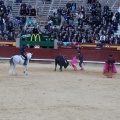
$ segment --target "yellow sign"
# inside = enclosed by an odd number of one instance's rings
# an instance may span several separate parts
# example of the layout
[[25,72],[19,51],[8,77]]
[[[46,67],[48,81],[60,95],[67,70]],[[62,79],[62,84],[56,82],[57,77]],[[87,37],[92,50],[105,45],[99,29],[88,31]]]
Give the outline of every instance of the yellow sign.
[[2,46],[7,45],[16,46],[16,40],[15,42],[9,41],[0,41],[0,46],[4,45]]
[[34,37],[35,41],[36,41],[38,37],[39,42],[40,40],[41,42],[40,34],[32,34],[30,41],[32,41]]

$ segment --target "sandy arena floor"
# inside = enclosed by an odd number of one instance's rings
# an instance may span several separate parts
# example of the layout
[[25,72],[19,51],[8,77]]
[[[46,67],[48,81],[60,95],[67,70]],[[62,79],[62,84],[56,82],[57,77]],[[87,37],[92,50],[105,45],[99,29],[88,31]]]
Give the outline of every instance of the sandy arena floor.
[[0,63],[0,120],[120,120],[120,67],[118,64],[117,67],[118,72],[114,77],[109,79],[102,75],[102,70],[103,64],[88,64],[84,65],[85,70],[83,71],[77,70],[79,71],[74,71],[70,65],[67,70],[63,69],[61,73],[58,68],[56,72],[54,70],[54,63],[50,64],[31,63],[29,64],[28,73],[30,75],[23,75],[23,66],[18,65],[16,69],[17,74],[14,76],[9,75],[8,70],[9,72],[9,63],[7,62],[5,63]]

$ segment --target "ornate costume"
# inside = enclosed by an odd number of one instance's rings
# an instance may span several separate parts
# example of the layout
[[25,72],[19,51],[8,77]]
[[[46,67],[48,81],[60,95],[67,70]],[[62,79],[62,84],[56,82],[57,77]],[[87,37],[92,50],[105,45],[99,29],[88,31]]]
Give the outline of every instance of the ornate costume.
[[115,59],[111,56],[113,55],[109,55],[108,59],[107,60],[104,65],[103,72],[103,74],[107,76],[108,78],[112,78],[112,76],[116,73],[117,73],[116,67],[114,63],[115,63]]
[[79,67],[80,65],[81,70],[85,70],[84,69],[82,65],[83,61],[83,56],[80,51],[79,51],[77,56],[73,57],[72,62],[71,60],[71,64],[75,71],[77,70],[77,68],[75,64],[78,62],[79,62]]
[[79,50],[78,55],[77,57],[79,61],[79,65],[81,68],[81,70],[85,70],[84,69],[82,65],[83,61],[83,56]]
[[74,56],[71,62],[71,64],[74,69],[75,72],[77,69],[76,65],[75,64],[77,63],[77,59],[75,55],[75,58]]

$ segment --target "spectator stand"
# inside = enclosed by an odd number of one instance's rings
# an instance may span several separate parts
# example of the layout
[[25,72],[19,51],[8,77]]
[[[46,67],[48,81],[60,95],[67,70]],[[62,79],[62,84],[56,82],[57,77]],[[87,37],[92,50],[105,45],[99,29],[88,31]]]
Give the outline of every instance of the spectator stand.
[[[120,37],[115,38],[113,35],[114,35],[114,34],[117,30],[118,23],[115,20],[111,20],[111,24],[106,25],[107,21],[108,17],[110,21],[110,19],[112,19],[112,12],[108,9],[110,8],[106,9],[106,7],[103,7],[103,11],[102,9],[101,12],[99,12],[95,11],[100,9],[96,9],[97,7],[100,3],[96,2],[98,3],[94,3],[95,6],[96,4],[95,9],[93,6],[94,12],[93,10],[88,14],[86,14],[86,10],[84,15],[84,11],[83,13],[82,11],[83,17],[82,19],[80,15],[79,17],[80,21],[78,21],[77,26],[78,28],[76,29],[75,25],[70,23],[66,19],[66,26],[65,23],[62,27],[63,30],[62,30],[60,34],[62,33],[62,36],[58,39],[62,42],[79,42],[83,44],[86,43],[92,43],[96,42],[94,43],[100,42],[110,44],[120,44]],[[71,29],[69,26],[72,25],[74,30],[74,34],[72,33],[74,37],[70,38],[69,39],[69,35],[67,35]],[[99,17],[100,15],[102,19],[105,17],[104,22],[106,22],[106,23],[103,24]],[[102,39],[101,35],[104,35],[105,37],[106,38]],[[89,36],[92,32],[92,35],[90,39],[89,40]],[[108,31],[107,35],[105,32],[102,31],[105,31],[108,30],[107,33]],[[99,21],[99,28],[97,28],[98,25],[97,24]],[[79,36],[80,32],[82,35],[83,36]],[[95,21],[96,18],[97,22],[93,21],[94,19]],[[98,17],[98,13],[102,13],[99,15]],[[104,28],[104,26],[105,24],[106,26],[106,28]],[[75,15],[74,19],[74,21],[76,17]],[[76,32],[77,34],[77,39],[76,36]],[[107,10],[107,14],[105,13]],[[86,33],[89,32],[90,34]],[[93,15],[92,16],[92,17],[89,16]],[[81,37],[81,39],[78,38]],[[93,22],[93,25],[92,23]],[[97,30],[99,31],[96,31]]]
[[12,12],[13,18],[14,18],[19,15],[20,8],[21,4],[19,1],[19,3],[15,3],[17,2],[13,0],[9,0],[6,2],[6,6],[11,6],[12,8]]
[[36,6],[34,4],[34,7],[31,3],[27,3],[23,2],[21,5],[20,10],[20,15],[23,16],[36,16],[37,15],[36,10]]
[[3,1],[0,1],[0,40],[15,40],[15,31],[14,27],[15,27],[12,22],[9,15],[12,14],[12,11],[10,6],[6,6]]
[[[94,39],[92,38],[93,40],[87,41],[85,39],[81,39],[81,41],[78,42],[83,42],[84,44],[85,42],[92,43],[92,42],[96,42],[101,39],[98,36],[96,40],[96,36],[94,36]],[[83,22],[84,24],[83,24],[83,29],[80,29],[85,31],[88,30],[88,28],[90,28],[91,26],[89,26],[88,22]],[[74,36],[76,33],[75,31],[77,30],[79,30],[77,27],[79,26],[77,26],[78,25],[78,23],[76,22],[76,26],[73,24],[75,21],[71,21],[69,20],[70,23],[71,23],[71,25],[73,25],[74,28],[74,31],[75,33],[74,33]],[[112,35],[112,38],[110,38],[110,44],[112,44],[114,43],[117,44],[117,42],[115,42],[115,40]],[[54,4],[55,2],[55,0],[52,1],[52,3],[49,3],[51,7],[49,7],[50,10]],[[72,38],[72,41],[74,41],[75,43],[76,39],[75,38],[74,39]],[[47,32],[53,32],[53,30],[51,30]],[[89,18],[90,20],[87,21],[91,22],[91,18]],[[64,20],[64,22],[69,22],[67,21],[68,19],[67,20]],[[119,37],[118,37],[118,40],[117,40],[119,44]],[[77,18],[73,15],[74,19]],[[71,11],[71,14],[75,12]],[[83,31],[80,32],[83,34],[84,32]],[[79,31],[77,32],[78,35]],[[61,0],[61,2],[64,2]],[[86,18],[89,17],[89,15]],[[79,23],[79,24],[82,24],[82,23]],[[63,40],[64,43],[65,41]],[[89,14],[91,14],[90,12]],[[67,24],[65,23],[66,24],[65,27]],[[93,28],[91,30],[92,31]],[[84,2],[84,1],[81,1]],[[85,27],[88,27],[88,28]],[[72,22],[74,22],[72,23]],[[108,1],[109,1],[109,0]],[[67,1],[66,1],[67,2]],[[84,3],[85,4],[85,3]],[[83,6],[83,5],[82,5]],[[86,11],[85,11],[86,12]],[[87,14],[86,14],[87,15]],[[75,27],[74,26],[75,26]],[[53,27],[54,28],[54,27]],[[79,27],[80,28],[80,27]],[[85,34],[84,35],[85,35]],[[65,36],[64,36],[65,37]],[[67,36],[66,36],[67,37]],[[83,36],[82,36],[83,37]],[[70,39],[69,39],[70,40]],[[95,40],[94,39],[95,39]],[[68,42],[68,41],[67,42]]]

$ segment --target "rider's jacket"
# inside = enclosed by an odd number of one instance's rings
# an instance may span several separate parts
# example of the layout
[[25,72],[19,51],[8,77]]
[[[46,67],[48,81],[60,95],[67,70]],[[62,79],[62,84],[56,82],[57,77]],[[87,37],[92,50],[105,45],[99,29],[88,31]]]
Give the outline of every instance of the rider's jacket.
[[25,49],[29,46],[26,45],[23,45],[20,49],[20,54],[24,54],[25,53]]

